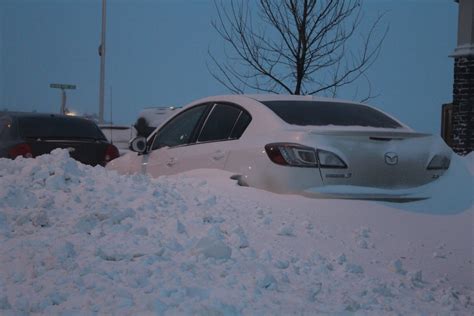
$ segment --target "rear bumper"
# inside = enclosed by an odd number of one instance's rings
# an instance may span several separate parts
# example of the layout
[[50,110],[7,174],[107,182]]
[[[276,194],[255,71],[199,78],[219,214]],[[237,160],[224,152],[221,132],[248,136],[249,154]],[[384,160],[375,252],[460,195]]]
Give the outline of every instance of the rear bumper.
[[335,185],[330,186],[326,186],[309,188],[303,191],[301,194],[308,197],[319,198],[355,199],[400,202],[408,202],[427,199],[431,197],[427,192],[423,192],[419,188],[405,189],[382,189],[371,187],[336,185]]

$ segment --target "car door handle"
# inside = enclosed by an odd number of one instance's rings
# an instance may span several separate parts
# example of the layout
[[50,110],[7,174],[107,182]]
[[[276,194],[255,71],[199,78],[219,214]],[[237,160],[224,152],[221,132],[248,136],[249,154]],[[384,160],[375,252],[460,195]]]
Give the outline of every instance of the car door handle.
[[220,151],[216,151],[212,156],[212,159],[216,161],[223,159],[225,157],[225,153],[219,150]]
[[176,164],[176,160],[175,158],[171,158],[167,161],[166,165],[169,167],[171,167]]

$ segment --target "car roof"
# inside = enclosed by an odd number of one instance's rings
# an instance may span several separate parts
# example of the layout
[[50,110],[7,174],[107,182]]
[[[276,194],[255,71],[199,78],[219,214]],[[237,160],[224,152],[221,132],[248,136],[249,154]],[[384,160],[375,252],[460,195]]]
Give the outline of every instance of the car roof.
[[328,103],[337,103],[358,105],[362,105],[373,109],[389,117],[398,123],[404,128],[412,130],[412,129],[396,118],[380,109],[368,104],[343,99],[331,98],[309,95],[299,95],[277,94],[230,94],[226,95],[222,95],[210,96],[202,99],[196,100],[184,107],[184,109],[194,106],[201,103],[218,102],[225,102],[236,103],[252,111],[261,113],[267,118],[271,116],[278,116],[269,108],[263,105],[264,102],[277,101],[318,101]]
[[356,102],[347,100],[332,98],[323,97],[310,95],[295,95],[273,94],[251,94],[247,95],[242,95],[260,102],[271,101],[318,101],[331,102],[344,103],[361,104]]
[[73,120],[80,120],[93,122],[93,121],[83,117],[73,116],[64,115],[55,113],[46,113],[30,112],[10,111],[6,111],[4,112],[0,112],[0,117],[3,116],[9,116],[15,118],[45,118],[49,117],[54,118],[63,118]]
[[258,102],[279,101],[313,101],[332,102],[337,103],[356,104],[360,104],[365,105],[371,107],[371,106],[366,104],[349,100],[316,96],[310,95],[300,95],[278,94],[230,94],[228,95],[221,95],[211,96],[192,102],[193,105],[204,102],[220,101],[239,102],[245,102],[249,100],[253,100]]

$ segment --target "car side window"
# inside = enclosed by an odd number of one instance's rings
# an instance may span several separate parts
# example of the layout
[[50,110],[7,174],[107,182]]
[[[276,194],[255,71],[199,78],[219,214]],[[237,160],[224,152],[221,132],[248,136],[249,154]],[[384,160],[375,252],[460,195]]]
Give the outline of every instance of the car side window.
[[[239,118],[242,116],[242,113],[246,113],[241,108],[227,104],[216,104],[213,109],[208,118],[199,136],[198,141],[201,142],[215,141],[231,139],[234,130]],[[236,131],[236,136],[238,133]]]
[[251,118],[250,114],[243,110],[237,121],[231,133],[230,138],[232,139],[236,139],[240,138],[247,127],[250,123],[252,118]]
[[158,132],[153,144],[152,149],[153,150],[163,147],[172,147],[187,144],[192,141],[193,133],[198,124],[206,111],[208,104],[203,104],[185,111],[177,116],[169,122],[162,128]]

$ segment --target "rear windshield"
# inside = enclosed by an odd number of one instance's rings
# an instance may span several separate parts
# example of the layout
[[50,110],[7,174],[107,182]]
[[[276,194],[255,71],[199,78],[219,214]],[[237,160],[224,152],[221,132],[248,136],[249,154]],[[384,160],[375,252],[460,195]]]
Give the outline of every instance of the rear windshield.
[[67,139],[84,139],[105,140],[105,136],[94,122],[84,119],[69,117],[56,117],[52,116],[50,117],[44,116],[46,117],[20,117],[18,120],[20,135],[25,138],[44,138]]
[[359,126],[383,128],[398,128],[402,127],[400,124],[386,115],[372,108],[362,105],[356,104],[314,101],[266,101],[262,103],[268,107],[287,123],[294,125],[326,126],[330,125],[341,126]]

